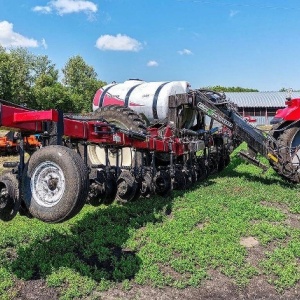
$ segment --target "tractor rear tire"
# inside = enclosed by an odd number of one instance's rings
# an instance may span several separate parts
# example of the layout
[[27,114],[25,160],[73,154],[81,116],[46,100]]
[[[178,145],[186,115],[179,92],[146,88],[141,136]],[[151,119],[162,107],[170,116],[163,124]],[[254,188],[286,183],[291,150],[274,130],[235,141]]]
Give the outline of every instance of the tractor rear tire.
[[287,129],[283,131],[283,133],[279,136],[278,141],[279,149],[279,153],[283,161],[280,170],[281,175],[289,179],[290,181],[298,183],[300,182],[300,148],[296,152],[296,147],[300,146],[300,128],[296,126]]
[[88,178],[88,171],[83,161],[75,151],[63,146],[51,145],[43,148],[35,152],[28,161],[25,167],[22,180],[22,192],[24,201],[30,213],[35,217],[45,222],[56,223],[64,221],[72,217],[81,210],[87,197],[89,185]]

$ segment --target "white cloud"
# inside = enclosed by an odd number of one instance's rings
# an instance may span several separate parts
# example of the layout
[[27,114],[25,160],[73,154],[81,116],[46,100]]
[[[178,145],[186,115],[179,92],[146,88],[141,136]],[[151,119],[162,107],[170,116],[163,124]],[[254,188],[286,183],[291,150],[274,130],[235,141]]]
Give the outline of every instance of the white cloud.
[[45,39],[43,38],[41,42],[41,44],[44,48],[45,49],[49,48],[48,47],[48,46]]
[[82,12],[88,12],[93,13],[97,12],[97,5],[90,1],[80,0],[55,0],[50,2],[52,6],[56,9],[58,13],[62,15],[64,14]]
[[0,44],[4,47],[38,47],[39,45],[37,40],[25,37],[22,35],[13,31],[13,24],[6,21],[2,21],[1,23],[0,21]]
[[158,64],[156,61],[152,60],[148,62],[147,65],[147,66],[151,67],[155,67],[159,65]]
[[138,41],[132,38],[125,35],[119,34],[115,35],[117,36],[107,35],[103,35],[98,38],[96,42],[96,47],[101,50],[123,51],[130,51],[137,52],[141,50],[142,48],[142,44]]
[[229,15],[230,17],[231,18],[238,14],[240,12],[236,10],[231,10]]
[[94,2],[85,0],[53,0],[49,2],[48,2],[47,6],[34,6],[33,11],[44,13],[50,13],[53,11],[55,11],[60,15],[83,12],[90,14],[92,13],[96,13],[98,9],[96,4]]
[[177,52],[181,55],[192,55],[193,54],[192,51],[191,51],[187,49],[184,49]]
[[52,8],[49,6],[35,6],[32,10],[36,12],[38,12],[48,14],[52,12]]

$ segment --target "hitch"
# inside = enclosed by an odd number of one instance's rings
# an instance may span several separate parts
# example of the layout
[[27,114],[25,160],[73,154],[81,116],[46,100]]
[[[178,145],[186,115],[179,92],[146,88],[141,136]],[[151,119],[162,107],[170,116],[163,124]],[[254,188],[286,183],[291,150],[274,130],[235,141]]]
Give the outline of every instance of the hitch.
[[264,164],[263,164],[258,160],[254,157],[250,156],[250,154],[244,151],[240,151],[238,154],[239,157],[244,160],[260,168],[265,172],[268,170],[268,166],[267,166]]

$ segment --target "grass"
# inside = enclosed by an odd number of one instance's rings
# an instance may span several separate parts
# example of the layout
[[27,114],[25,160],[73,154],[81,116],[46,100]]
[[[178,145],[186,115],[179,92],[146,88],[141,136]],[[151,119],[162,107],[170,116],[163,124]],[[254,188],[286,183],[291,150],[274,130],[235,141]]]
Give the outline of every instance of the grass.
[[[292,214],[298,216],[300,208],[300,198],[298,186],[285,182],[271,169],[264,174],[257,168],[241,161],[234,152],[231,164],[222,172],[195,186],[187,191],[176,191],[168,198],[154,197],[123,205],[101,206],[97,208],[85,206],[81,213],[66,223],[53,225],[19,216],[9,223],[0,222],[0,299],[12,299],[18,290],[18,282],[36,279],[44,279],[47,285],[59,291],[61,299],[69,299],[85,297],[97,291],[106,290],[118,284],[126,291],[134,284],[149,285],[156,287],[170,286],[176,288],[197,287],[209,278],[209,270],[216,269],[233,280],[240,287],[246,286],[253,277],[264,274],[270,283],[280,291],[290,288],[300,281],[300,272],[299,262],[300,254],[300,226],[293,226],[287,222]],[[253,237],[259,241],[262,254],[255,264],[248,261],[251,250],[239,244],[242,237]]]

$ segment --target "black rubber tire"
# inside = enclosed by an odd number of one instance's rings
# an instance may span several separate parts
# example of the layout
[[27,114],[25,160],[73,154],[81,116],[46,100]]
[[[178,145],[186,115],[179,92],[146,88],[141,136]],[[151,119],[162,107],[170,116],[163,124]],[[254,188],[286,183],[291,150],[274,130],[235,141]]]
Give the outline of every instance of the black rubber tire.
[[[279,149],[279,153],[283,161],[280,170],[281,175],[282,175],[290,180],[290,181],[299,183],[300,181],[300,174],[298,170],[297,172],[297,167],[292,161],[294,157],[294,153],[292,152],[291,151],[291,147],[299,146],[300,144],[296,146],[295,136],[299,134],[300,136],[300,128],[296,126],[288,128],[288,129],[283,131],[283,133],[279,136],[278,141]],[[299,161],[300,164],[300,157],[295,159]]]
[[195,166],[196,168],[197,176],[197,180],[200,182],[204,180],[208,177],[209,173],[208,175],[208,169],[205,164],[205,162],[202,158],[198,158],[197,161],[197,165]]
[[139,184],[135,179],[133,175],[127,170],[123,170],[119,176],[117,180],[117,186],[116,201],[121,204],[122,203],[132,202],[138,199],[140,194],[140,188]]
[[229,154],[224,154],[219,158],[218,165],[218,172],[220,172],[224,170],[228,165],[230,162],[230,158]]
[[164,197],[170,195],[172,186],[171,183],[171,178],[169,172],[168,172],[164,170],[161,170],[157,172],[157,173],[154,177],[153,181],[154,183],[154,192],[159,195]]
[[277,140],[279,137],[283,132],[284,131],[278,131],[282,125],[280,122],[279,124],[277,124],[273,125],[271,130],[270,130],[268,134],[273,137],[273,138]]
[[175,169],[175,174],[173,184],[173,189],[176,190],[185,190],[186,188],[186,177],[182,170],[181,169],[177,169],[176,171]]
[[231,154],[225,154],[224,160],[225,168],[229,165],[231,160],[230,155]]
[[142,133],[146,133],[147,131],[146,125],[144,120],[136,113],[131,109],[130,108],[114,105],[111,105],[99,108],[90,115],[94,117],[99,117],[104,119],[109,122],[116,121],[121,123],[125,125],[128,129]]
[[10,196],[10,202],[8,203],[7,204],[5,208],[1,209],[0,214],[0,219],[7,222],[13,219],[19,211],[21,202],[19,196],[19,184],[17,179],[15,175],[10,172],[7,172],[0,176],[1,188],[6,188]]
[[153,194],[153,190],[154,190],[152,177],[150,173],[151,172],[145,172],[145,173],[142,177],[142,179],[140,185],[140,191],[141,197],[147,198],[150,197],[151,194]]
[[88,181],[89,175],[89,171],[86,165],[82,159],[79,154],[72,150],[72,151],[76,154],[72,156],[79,170],[79,174],[81,174],[80,179],[81,177],[81,184],[82,188],[80,189],[80,193],[77,200],[76,204],[74,208],[65,220],[69,219],[78,214],[86,203],[87,198],[89,189],[89,179]]
[[185,189],[188,189],[192,187],[190,186],[192,186],[194,182],[193,179],[193,175],[190,169],[184,169],[186,170],[182,170],[183,174],[183,175],[185,178]]
[[[268,134],[276,140],[278,140],[280,136],[282,133],[281,131],[277,131],[279,128],[281,124],[276,124],[274,125],[273,125],[271,130],[270,130]],[[272,168],[280,175],[281,175],[281,171],[279,166],[271,159],[269,159],[269,162]],[[268,142],[268,148],[269,146],[270,150],[277,151],[277,147],[276,144],[271,141]]]
[[211,155],[208,159],[208,169],[209,175],[213,175],[217,173],[218,171],[218,159],[215,155]]
[[[147,131],[146,125],[144,120],[139,117],[139,115],[132,110],[128,108],[114,105],[102,107],[90,114],[94,119],[96,117],[100,119],[104,119],[106,121],[111,124],[119,124],[125,129],[135,131],[141,133],[146,133]],[[136,159],[138,165],[140,165],[142,160],[142,152],[138,151],[136,153],[137,156]],[[89,162],[93,162],[93,158],[92,160],[91,157],[87,157]],[[136,158],[132,157],[131,161],[134,162]]]
[[[31,157],[25,166],[22,181],[22,193],[24,201],[30,213],[35,217],[45,222],[56,223],[64,221],[78,213],[83,206],[87,197],[89,185],[88,178],[88,172],[81,157],[73,150],[63,146],[52,145],[43,148],[35,152]],[[58,195],[55,203],[51,203],[51,199],[50,192],[58,190]],[[53,178],[58,181],[55,186],[51,190],[50,182]],[[40,190],[36,189],[40,184],[44,184],[43,193],[38,194]],[[50,197],[50,201],[47,202],[46,197]],[[59,173],[58,180],[55,171]],[[62,186],[59,191],[58,185]]]

